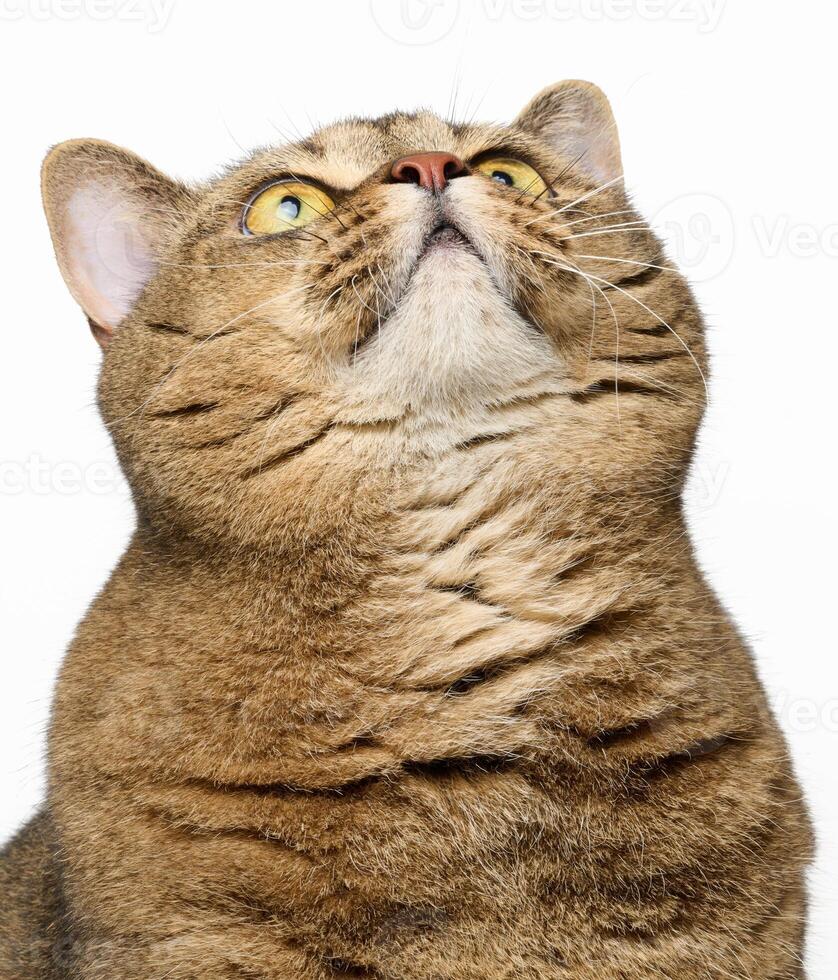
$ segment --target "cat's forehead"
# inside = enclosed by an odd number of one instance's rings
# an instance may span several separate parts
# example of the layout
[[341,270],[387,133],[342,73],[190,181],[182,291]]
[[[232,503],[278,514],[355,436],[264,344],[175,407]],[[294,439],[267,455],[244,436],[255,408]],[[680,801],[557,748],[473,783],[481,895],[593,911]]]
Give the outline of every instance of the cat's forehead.
[[430,151],[445,151],[468,157],[502,140],[510,131],[502,127],[476,124],[467,125],[452,123],[431,112],[395,113],[375,119],[349,119],[320,128],[309,137],[293,144],[263,150],[250,162],[258,171],[298,173],[317,178],[334,187],[350,189],[390,162],[412,153]]
[[365,167],[382,159],[388,159],[421,149],[434,150],[451,150],[458,140],[455,127],[435,114],[424,112],[415,114],[395,113],[378,119],[362,120],[357,119],[344,121],[322,128],[313,136],[312,141],[320,150],[323,157],[338,160],[348,165],[352,163]]

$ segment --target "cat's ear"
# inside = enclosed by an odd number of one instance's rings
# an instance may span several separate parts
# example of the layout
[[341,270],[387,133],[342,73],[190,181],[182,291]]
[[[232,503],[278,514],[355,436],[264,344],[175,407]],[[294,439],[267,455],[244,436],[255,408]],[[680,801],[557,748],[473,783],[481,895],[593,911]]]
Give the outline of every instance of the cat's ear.
[[516,125],[539,136],[551,145],[563,159],[589,175],[600,184],[611,182],[618,183],[622,176],[622,164],[619,138],[615,121],[608,98],[596,85],[583,81],[565,81],[545,89],[535,97],[517,118]]
[[121,321],[126,317],[157,270],[163,252],[189,199],[189,191],[134,155],[110,144],[92,140],[75,140],[58,145],[49,153],[42,168],[42,189],[44,205],[60,270],[72,295],[81,306],[100,345],[106,346]]

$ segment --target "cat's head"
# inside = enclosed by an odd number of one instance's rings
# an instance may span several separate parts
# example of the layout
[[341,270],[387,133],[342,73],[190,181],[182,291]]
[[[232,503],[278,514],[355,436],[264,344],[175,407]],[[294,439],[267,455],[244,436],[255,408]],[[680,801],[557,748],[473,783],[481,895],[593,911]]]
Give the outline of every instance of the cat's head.
[[524,432],[541,467],[553,447],[558,476],[570,467],[613,490],[635,473],[670,488],[681,480],[703,404],[703,330],[689,290],[626,195],[615,123],[604,95],[589,83],[565,82],[543,92],[509,125],[460,124],[423,112],[340,122],[296,143],[265,149],[201,187],[174,182],[128,152],[94,140],[58,145],[43,166],[44,199],[61,271],[105,350],[99,400],[145,519],[199,534],[229,535],[254,543],[364,495],[372,473],[400,471]]

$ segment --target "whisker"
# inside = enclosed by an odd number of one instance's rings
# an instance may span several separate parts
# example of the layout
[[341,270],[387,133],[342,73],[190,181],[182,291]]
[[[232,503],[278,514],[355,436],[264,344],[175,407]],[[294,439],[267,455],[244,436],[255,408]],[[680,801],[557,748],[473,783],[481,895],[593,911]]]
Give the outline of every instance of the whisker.
[[484,91],[477,101],[475,106],[468,117],[464,121],[465,125],[472,125],[484,103],[487,96],[492,87],[492,83],[490,83]]
[[[315,233],[304,227],[296,228],[288,222],[282,222],[289,225],[288,232],[292,231],[318,240],[327,245],[330,244],[328,239]],[[232,199],[225,199],[226,203],[239,205],[246,211],[252,209],[254,201],[243,202]]]
[[620,361],[620,330],[619,319],[613,305],[604,290],[595,283],[592,283],[606,301],[612,316],[615,328],[615,355],[614,376],[615,392],[616,410],[618,429],[622,428],[620,400],[619,375]]
[[281,260],[261,262],[231,263],[212,264],[190,263],[160,262],[159,266],[174,268],[205,269],[244,268],[261,267],[315,265],[326,265],[330,264],[322,260],[296,259],[298,260]]
[[543,179],[537,174],[520,192],[516,200],[519,201],[525,196],[526,196],[530,189],[538,180]]
[[649,268],[678,275],[679,271],[678,269],[635,260],[623,259],[609,256],[593,255],[575,254],[575,258],[613,262],[621,264],[628,264],[640,267]]
[[531,208],[539,200],[548,189],[555,193],[554,188],[557,183],[575,166],[586,156],[589,151],[587,146],[578,156],[564,167],[540,194],[536,196],[535,200],[530,204]]
[[610,212],[602,214],[589,214],[587,217],[568,222],[566,224],[567,228],[577,224],[587,222],[594,220],[601,220],[610,217],[621,216],[627,214],[634,214],[637,212],[633,209],[625,209],[623,210]]
[[280,415],[288,408],[289,402],[284,400],[276,408],[267,426],[260,448],[259,457],[259,461],[257,465],[256,472],[261,473],[268,441],[270,435],[279,421]]
[[358,317],[356,321],[356,335],[353,354],[353,368],[356,364],[359,344],[360,324],[362,311],[365,309],[376,316],[378,327],[379,338],[381,333],[381,318],[380,307],[378,303],[378,296],[381,291],[374,278],[369,267],[365,267],[365,272],[369,279],[375,289],[376,307],[375,309],[370,306],[359,293],[356,285],[359,275],[355,274],[350,282],[350,285],[359,303],[359,308]]
[[246,148],[241,145],[233,133],[222,111],[219,111],[219,117],[225,130],[233,143],[244,156],[247,156],[248,152]]
[[[292,135],[295,135],[293,142],[304,142],[307,136],[301,132],[298,125],[287,110],[283,105],[279,105],[280,110],[285,114],[286,118],[292,129]],[[274,127],[279,131],[279,127],[273,122],[269,120]]]
[[142,414],[175,372],[188,360],[209,342],[229,327],[255,312],[263,308],[297,293],[313,288],[317,284],[310,284],[294,290],[284,292],[276,295],[229,320],[193,346],[175,364],[154,387],[151,393],[145,401],[133,411],[110,424],[114,425],[120,424],[138,414]]
[[455,120],[457,103],[462,82],[461,65],[459,64],[455,67],[455,72],[452,83],[452,90],[449,99],[448,109],[445,117],[449,124],[453,125]]
[[386,298],[391,307],[395,307],[397,304],[392,292],[392,287],[388,277],[382,267],[379,261],[377,261],[376,266],[382,277],[387,288],[387,293]]
[[293,144],[298,141],[294,138],[294,134],[289,132],[281,127],[271,118],[267,118],[267,121],[282,139],[288,144]]
[[379,300],[380,291],[372,274],[368,266],[367,270],[373,283],[375,290],[376,314],[377,319],[378,349],[378,361],[383,371],[381,338],[382,330],[382,323],[381,310]]
[[658,378],[645,373],[632,366],[633,367],[624,366],[624,370],[627,375],[636,377],[651,386],[659,388],[666,391],[675,396],[680,395],[680,391],[671,385]]
[[[347,230],[347,228],[336,213],[336,209],[331,211],[321,211],[317,208],[311,207],[322,217],[332,217],[336,219],[343,230]],[[311,184],[311,180],[307,178],[302,178],[292,171],[288,171],[288,173],[292,178],[300,183],[307,184]]]
[[357,369],[357,357],[360,335],[360,328],[361,318],[363,311],[363,305],[359,303],[358,312],[356,319],[356,325],[355,338],[353,348],[353,371]]
[[[677,332],[661,316],[632,294],[618,285],[600,277],[585,273],[571,262],[570,266],[554,261],[552,255],[551,258],[542,260],[548,264],[552,264],[567,271],[574,272],[584,277],[588,274],[591,279],[599,282],[621,293],[638,305],[652,316],[674,336],[693,362],[701,378],[706,393],[709,397],[709,388],[706,377],[701,366],[694,353]],[[550,253],[537,253],[545,256]]]
[[327,354],[322,342],[322,332],[321,334],[322,322],[328,305],[332,298],[340,294],[346,288],[345,284],[338,287],[328,295],[322,305],[315,327],[315,331],[318,338],[318,342],[321,352],[325,357]]
[[[595,140],[610,130],[616,135],[616,121],[612,120],[605,122],[593,136],[594,137],[577,157],[569,162],[567,165],[555,179],[553,185],[559,181],[571,170],[587,156],[595,144]],[[623,173],[617,179],[622,180]]]
[[[620,361],[619,357],[620,347],[620,330],[619,319],[615,309],[609,298],[601,286],[592,281],[591,277],[581,270],[577,270],[588,283],[591,290],[596,289],[606,302],[609,308],[615,327],[615,355],[614,378],[616,410],[618,429],[622,428],[620,400],[619,373]],[[588,369],[589,371],[593,353],[593,344],[596,327],[596,308],[594,314],[594,321],[592,327],[591,341],[589,349]]]
[[[594,232],[606,232],[613,229],[629,228],[633,226],[638,226],[644,228],[648,227],[648,223],[643,218],[637,218],[630,221],[620,222],[605,226],[594,230]],[[582,212],[588,216],[583,219],[577,219],[564,225],[570,227],[585,221],[591,221],[606,217],[608,215],[592,215],[587,212]],[[562,220],[558,211],[553,214],[547,216],[550,221],[557,223]],[[582,237],[585,233],[583,229],[582,231],[575,233],[568,237]],[[622,214],[636,213],[632,211],[627,211]],[[621,212],[614,212],[615,216]]]
[[[358,277],[358,273],[352,277],[350,284],[357,298],[363,307],[372,313],[376,313],[376,311],[366,303],[359,293],[355,284]],[[367,272],[369,273],[368,267]]]
[[621,225],[617,225],[607,228],[589,232],[583,232],[566,236],[559,240],[566,241],[590,237],[596,237],[604,235],[635,232],[644,231],[647,227],[646,223],[642,221],[638,221]]
[[577,205],[593,197],[623,180],[623,175],[622,173],[616,177],[566,205],[561,208],[554,211],[552,210],[531,220],[523,225],[526,227],[548,217],[561,214],[573,208]]
[[[350,209],[354,215],[362,221],[364,220],[362,213],[349,201],[347,200],[343,202],[336,202],[336,206],[345,210]],[[359,224],[356,228],[365,246],[368,246],[367,240],[363,230]]]

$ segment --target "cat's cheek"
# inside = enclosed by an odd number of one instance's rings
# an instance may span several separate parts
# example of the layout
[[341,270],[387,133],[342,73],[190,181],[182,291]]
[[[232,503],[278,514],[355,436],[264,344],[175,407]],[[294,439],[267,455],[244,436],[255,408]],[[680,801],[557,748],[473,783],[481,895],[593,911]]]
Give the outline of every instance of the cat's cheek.
[[527,230],[527,222],[532,221],[534,212],[530,201],[518,192],[494,187],[483,179],[455,181],[449,192],[448,214],[453,223],[462,230],[487,268],[498,290],[516,311],[537,332],[549,336],[564,357],[573,359],[581,323],[590,327],[590,291],[572,275],[533,261],[532,252],[541,245],[536,236]]
[[354,205],[363,219],[340,230],[332,230],[330,253],[299,275],[309,283],[299,288],[298,299],[299,315],[294,322],[298,340],[315,360],[324,357],[335,366],[344,365],[376,330],[382,327],[398,307],[414,275],[428,237],[439,220],[436,204],[415,187],[379,187],[375,196]]
[[287,537],[297,537],[300,527],[321,524],[324,515],[334,514],[343,499],[352,500],[369,464],[347,449],[351,434],[346,428],[335,428],[326,406],[316,400],[300,404],[296,410],[289,408],[283,421],[278,417],[228,445],[178,448],[165,441],[147,440],[130,464],[129,477],[144,523],[160,533],[178,536],[185,534],[213,547],[270,548]]
[[454,181],[447,193],[446,210],[448,220],[463,232],[486,264],[502,292],[509,297],[515,296],[528,267],[527,251],[533,246],[528,236],[522,234],[521,227],[526,218],[532,214],[527,202],[515,191],[494,186],[482,178]]

